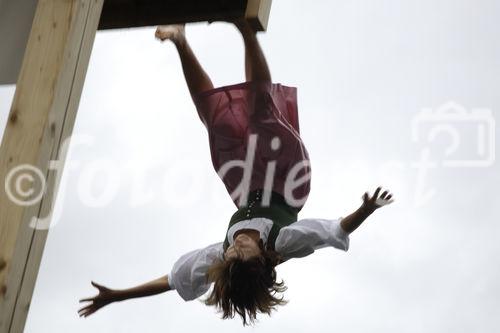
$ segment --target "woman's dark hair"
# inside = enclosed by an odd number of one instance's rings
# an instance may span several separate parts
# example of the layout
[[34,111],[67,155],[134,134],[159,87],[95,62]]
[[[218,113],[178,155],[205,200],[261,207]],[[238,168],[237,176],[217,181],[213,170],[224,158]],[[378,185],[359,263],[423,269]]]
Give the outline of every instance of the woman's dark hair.
[[264,313],[270,315],[277,305],[283,305],[287,303],[282,297],[276,297],[275,294],[279,292],[283,292],[287,289],[283,281],[277,283],[275,267],[280,262],[280,256],[276,251],[262,249],[260,256],[251,258],[247,260],[243,260],[238,257],[225,260],[219,260],[210,266],[207,272],[207,281],[214,282],[214,286],[208,298],[204,301],[206,305],[213,305],[223,314],[222,319],[232,318],[237,314],[241,315],[243,322],[243,326],[247,325],[247,316],[252,325],[256,318],[257,312]]

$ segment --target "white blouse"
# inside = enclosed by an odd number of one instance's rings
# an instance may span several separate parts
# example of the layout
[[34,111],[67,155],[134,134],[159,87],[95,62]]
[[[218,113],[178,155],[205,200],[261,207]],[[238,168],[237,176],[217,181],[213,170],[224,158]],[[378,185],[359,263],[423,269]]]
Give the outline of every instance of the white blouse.
[[[343,230],[340,224],[341,218],[331,220],[325,219],[303,219],[281,229],[275,241],[275,250],[281,255],[285,261],[292,258],[299,258],[312,254],[315,250],[330,246],[342,250],[347,251],[349,247],[349,234]],[[217,259],[223,259],[223,241],[187,253],[181,256],[175,263],[168,278],[170,287],[176,290],[185,301],[193,300],[207,292],[211,284],[206,282],[206,273],[210,265]],[[232,246],[234,234],[240,229],[252,229],[260,231],[260,236],[265,246],[273,223],[268,218],[253,218],[249,220],[241,221],[233,225],[227,232],[228,241]]]

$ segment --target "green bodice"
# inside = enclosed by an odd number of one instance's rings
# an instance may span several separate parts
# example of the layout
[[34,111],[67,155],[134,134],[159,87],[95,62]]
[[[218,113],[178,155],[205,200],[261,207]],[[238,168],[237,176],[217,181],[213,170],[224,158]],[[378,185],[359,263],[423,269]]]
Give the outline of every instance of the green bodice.
[[[262,204],[262,194],[263,190],[257,190],[250,193],[249,196],[247,205],[240,207],[232,216],[227,230],[228,230],[236,223],[245,220],[251,219],[257,217],[269,218],[273,223],[273,225],[268,236],[267,243],[267,248],[273,250],[275,249],[275,242],[281,228],[289,225],[297,221],[299,209],[290,206],[286,203],[285,198],[276,192],[272,192],[270,203],[267,207]],[[229,245],[229,242],[227,238],[227,231],[223,247],[225,251]]]

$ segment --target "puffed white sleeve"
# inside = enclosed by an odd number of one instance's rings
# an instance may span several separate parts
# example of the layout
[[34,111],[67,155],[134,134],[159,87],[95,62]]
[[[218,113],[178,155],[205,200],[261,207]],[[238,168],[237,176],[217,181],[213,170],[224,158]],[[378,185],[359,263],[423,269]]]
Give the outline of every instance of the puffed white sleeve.
[[173,265],[169,278],[169,284],[171,288],[176,290],[183,300],[189,301],[197,298],[207,292],[211,284],[206,282],[206,273],[209,267],[214,261],[223,257],[223,243],[219,242],[208,246],[204,248],[195,250],[182,255]]
[[282,255],[285,260],[292,258],[297,258],[304,257],[312,253],[316,250],[326,247],[333,247],[345,251],[349,249],[349,234],[343,230],[340,224],[342,217],[335,219],[303,219],[281,229],[275,242],[275,250]]

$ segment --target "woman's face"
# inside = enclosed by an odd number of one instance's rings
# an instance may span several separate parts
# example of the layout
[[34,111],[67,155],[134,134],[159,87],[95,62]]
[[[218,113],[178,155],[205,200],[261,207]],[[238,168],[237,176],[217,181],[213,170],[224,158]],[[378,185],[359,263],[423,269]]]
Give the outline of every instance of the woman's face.
[[225,259],[235,258],[238,257],[243,260],[247,260],[254,257],[259,256],[261,252],[259,245],[254,239],[249,236],[245,234],[239,234],[234,240],[233,245],[228,247],[225,253]]

